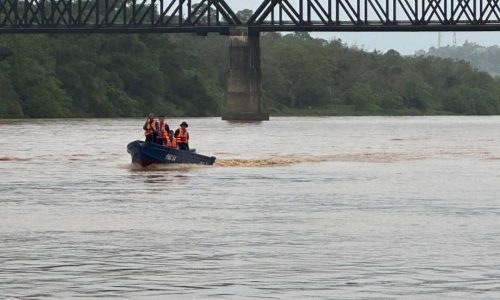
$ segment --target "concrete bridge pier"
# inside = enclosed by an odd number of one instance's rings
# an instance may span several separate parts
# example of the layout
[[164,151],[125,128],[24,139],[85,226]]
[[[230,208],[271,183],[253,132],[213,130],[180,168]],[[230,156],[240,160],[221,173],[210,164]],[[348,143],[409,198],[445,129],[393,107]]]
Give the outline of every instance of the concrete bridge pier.
[[250,33],[247,27],[238,27],[231,30],[230,37],[229,60],[230,58],[225,109],[221,119],[226,120],[260,121],[269,120],[269,114],[262,111],[261,95],[262,97],[261,76],[260,33]]

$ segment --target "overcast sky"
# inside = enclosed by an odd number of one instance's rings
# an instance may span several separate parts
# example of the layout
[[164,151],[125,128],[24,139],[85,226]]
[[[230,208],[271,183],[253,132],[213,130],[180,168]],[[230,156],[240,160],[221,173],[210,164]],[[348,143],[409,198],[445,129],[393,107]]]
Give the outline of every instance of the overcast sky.
[[[363,32],[361,33],[315,33],[313,36],[329,39],[339,38],[349,45],[356,45],[369,51],[375,50],[386,51],[390,49],[394,49],[403,54],[413,54],[419,50],[425,50],[438,45],[438,32],[429,33],[425,32],[405,33],[387,33]],[[457,44],[460,45],[467,41],[487,46],[496,45],[500,45],[500,32],[457,32],[456,35]],[[263,0],[226,0],[229,5],[236,11],[246,8],[255,11]],[[443,32],[441,35],[441,46],[453,44],[453,32]]]

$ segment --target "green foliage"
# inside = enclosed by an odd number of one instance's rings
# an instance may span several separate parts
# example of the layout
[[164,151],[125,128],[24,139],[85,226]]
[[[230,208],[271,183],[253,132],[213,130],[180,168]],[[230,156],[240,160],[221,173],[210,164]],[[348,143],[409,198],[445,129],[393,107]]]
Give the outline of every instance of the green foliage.
[[[210,35],[203,37],[186,34],[128,34],[97,35],[0,35],[0,118],[35,117],[119,117],[142,116],[149,112],[174,116],[211,116],[219,114],[223,107],[228,69],[228,40],[226,36]],[[386,114],[423,114],[444,113],[467,114],[500,114],[500,81],[483,72],[477,71],[466,62],[428,56],[403,57],[393,49],[385,53],[367,52],[346,46],[339,40],[328,41],[314,38],[306,33],[281,34],[267,33],[261,35],[264,107],[276,114]],[[246,20],[252,13],[246,10],[238,13],[239,18]]]
[[403,100],[406,105],[406,108],[414,108],[424,112],[430,109],[433,103],[432,98],[432,87],[422,78],[416,74],[412,73],[406,76],[404,84]]
[[[10,78],[13,86],[18,96],[25,115],[31,117],[63,117],[69,114],[68,107],[70,100],[66,93],[61,87],[61,83],[55,75],[55,60],[51,53],[51,47],[46,39],[42,37],[38,37],[30,39],[20,39],[18,40],[14,37],[11,41],[12,43],[5,47],[10,51],[10,55],[5,59],[5,63],[9,65]],[[16,47],[16,43],[20,46]]]
[[459,114],[467,114],[471,115],[476,114],[483,115],[492,114],[496,114],[500,112],[499,107],[498,95],[495,96],[484,90],[464,85],[456,86],[449,90],[447,94],[444,98],[444,106],[446,110]]
[[379,105],[379,100],[378,96],[371,88],[368,84],[364,83],[360,83],[354,85],[347,95],[346,104],[354,105],[355,109],[359,111],[375,111],[379,110],[378,103]]
[[6,75],[2,69],[2,67],[5,68],[5,66],[0,65],[0,116],[11,118],[18,118],[23,116],[23,113],[19,98],[14,89],[10,80]]
[[[356,114],[401,114],[416,113],[425,114],[442,113],[473,114],[497,114],[500,103],[500,85],[489,75],[483,72],[479,72],[463,61],[423,56],[404,57],[394,50],[389,50],[384,54],[376,52],[370,53],[346,46],[339,40],[327,41],[313,38],[304,33],[289,34],[282,36],[275,33],[267,33],[261,37],[263,49],[263,79],[264,97],[273,112],[291,111],[287,108],[308,110],[322,107],[330,114],[351,113],[345,111],[344,107],[353,107]],[[467,92],[462,88],[457,89],[460,86],[469,88]],[[471,101],[475,104],[465,104]]]
[[250,18],[253,14],[253,11],[249,9],[245,9],[238,12],[237,11],[237,16],[242,23],[246,23]]
[[[169,115],[191,115],[202,116],[218,114],[223,101],[223,89],[220,85],[221,77],[212,76],[213,70],[220,70],[209,63],[200,64],[203,48],[193,45],[199,52],[187,57],[183,47],[185,41],[196,40],[196,37],[188,36],[170,38],[165,35],[134,35],[76,35],[59,36],[43,35],[18,35],[0,36],[0,117],[116,117],[141,116],[151,111]],[[180,46],[172,44],[171,39],[176,41]]]

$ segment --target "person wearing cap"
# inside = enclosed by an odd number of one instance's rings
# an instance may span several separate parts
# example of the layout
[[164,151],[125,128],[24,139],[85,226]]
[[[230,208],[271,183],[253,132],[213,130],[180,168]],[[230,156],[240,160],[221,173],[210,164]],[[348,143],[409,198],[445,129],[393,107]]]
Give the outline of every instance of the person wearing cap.
[[184,120],[180,125],[178,129],[175,131],[174,136],[176,139],[177,145],[180,150],[190,151],[189,150],[189,134],[187,130],[188,125]]
[[145,136],[146,137],[145,141],[147,142],[154,143],[158,125],[155,119],[154,113],[150,113],[147,120],[143,127]]
[[168,134],[170,130],[169,126],[165,121],[165,119],[163,115],[160,115],[159,118],[159,123],[157,124],[158,126],[156,133],[156,143],[159,144],[164,145],[166,144],[166,140],[168,136]]

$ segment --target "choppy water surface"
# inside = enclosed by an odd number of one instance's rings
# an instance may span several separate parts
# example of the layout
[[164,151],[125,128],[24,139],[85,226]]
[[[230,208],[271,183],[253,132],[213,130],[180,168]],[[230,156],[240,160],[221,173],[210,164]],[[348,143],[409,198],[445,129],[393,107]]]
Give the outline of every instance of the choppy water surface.
[[498,299],[500,295],[500,117],[424,117],[390,118],[277,118],[258,124],[224,122],[217,119],[188,119],[193,144],[201,153],[218,157],[215,167],[160,167],[143,170],[131,165],[125,146],[128,142],[141,137],[142,120],[90,120],[0,121],[0,298],[48,298],[100,297],[178,299],[234,299],[249,298],[306,299],[314,297],[333,299],[379,298],[384,299]]

